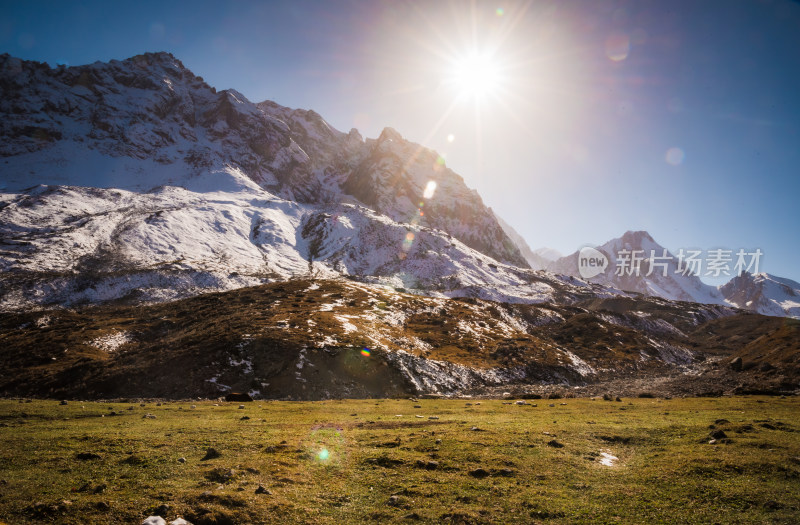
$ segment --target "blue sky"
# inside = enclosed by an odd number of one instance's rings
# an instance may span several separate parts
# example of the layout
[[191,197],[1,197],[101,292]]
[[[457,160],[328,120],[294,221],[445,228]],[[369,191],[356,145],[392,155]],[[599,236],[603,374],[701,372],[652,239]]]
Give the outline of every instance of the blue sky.
[[[391,126],[409,139],[439,151],[496,212],[518,230],[532,247],[550,246],[568,254],[586,244],[600,244],[629,230],[646,229],[668,249],[762,249],[761,271],[800,280],[800,3],[787,0],[619,1],[399,2],[364,1],[288,2],[0,2],[0,50],[25,59],[74,65],[124,58],[147,51],[168,50],[217,89],[235,88],[253,101],[270,99],[287,106],[314,109],[341,131],[356,127],[367,137],[376,137],[384,126]],[[498,80],[479,97],[450,82],[455,65],[474,52],[490,57]]]

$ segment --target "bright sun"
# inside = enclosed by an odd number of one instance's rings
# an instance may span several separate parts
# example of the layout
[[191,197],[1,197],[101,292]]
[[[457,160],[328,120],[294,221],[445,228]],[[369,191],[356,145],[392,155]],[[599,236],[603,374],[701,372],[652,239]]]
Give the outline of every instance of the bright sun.
[[496,93],[500,83],[501,75],[496,63],[489,55],[475,52],[456,60],[453,65],[451,81],[461,97],[479,99]]

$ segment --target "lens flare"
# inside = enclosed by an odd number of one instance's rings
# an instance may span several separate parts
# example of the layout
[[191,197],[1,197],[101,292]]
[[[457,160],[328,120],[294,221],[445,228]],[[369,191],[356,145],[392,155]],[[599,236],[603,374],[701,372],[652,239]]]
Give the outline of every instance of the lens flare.
[[413,243],[415,237],[414,233],[410,232],[408,232],[405,237],[403,241],[403,247],[402,247],[405,252],[409,251]]
[[685,156],[684,152],[681,148],[673,147],[668,149],[665,155],[666,162],[673,166],[677,166],[683,163]]
[[362,356],[369,357],[371,353],[371,351],[369,348],[365,347],[360,352]]
[[318,453],[318,459],[321,461],[325,461],[329,459],[330,454],[328,450],[324,448]]
[[[429,181],[424,191],[423,196],[426,199],[431,199],[434,195],[437,187],[437,183],[434,181]],[[412,237],[413,239],[413,234]]]
[[605,45],[606,56],[613,61],[618,62],[624,60],[628,57],[630,50],[630,40],[628,36],[623,34],[613,34],[607,38]]
[[451,143],[454,142],[455,138],[456,137],[452,134],[449,134],[447,137],[447,142]]
[[504,15],[504,9],[500,7],[499,7],[495,10],[496,16],[500,17]]

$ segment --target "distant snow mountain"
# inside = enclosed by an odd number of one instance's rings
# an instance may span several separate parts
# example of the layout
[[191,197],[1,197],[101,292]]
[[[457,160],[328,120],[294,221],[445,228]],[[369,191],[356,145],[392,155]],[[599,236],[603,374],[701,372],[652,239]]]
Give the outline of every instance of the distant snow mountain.
[[442,295],[464,295],[521,302],[572,301],[591,295],[609,296],[619,292],[572,278],[563,278],[529,270],[525,259],[479,196],[432,151],[405,140],[389,127],[376,139],[363,140],[355,129],[346,134],[334,129],[315,112],[286,108],[272,102],[252,103],[235,90],[216,91],[166,52],[106,63],[58,68],[0,55],[0,267],[3,283],[0,307],[15,309],[39,305],[65,305],[117,300],[156,301],[299,276],[351,276],[358,279]]
[[[684,274],[678,270],[679,259],[660,245],[645,231],[628,231],[622,237],[611,240],[596,248],[608,258],[608,265],[605,271],[587,280],[623,290],[674,300],[713,304],[725,304],[724,298],[715,287],[705,284],[696,276],[690,273]],[[578,265],[578,251],[572,254],[561,258],[552,263],[548,268],[552,272],[569,275],[579,276]],[[639,264],[637,271],[625,261],[617,261],[621,252],[630,254],[636,251],[646,259]],[[657,262],[665,266],[655,265],[651,271],[649,259],[653,253]]]
[[552,260],[538,253],[541,250],[549,250],[547,249],[540,249],[534,252],[525,240],[514,228],[495,213],[494,215],[498,223],[506,234],[516,246],[530,267],[535,270],[544,270]]
[[[596,249],[608,257],[608,267],[598,275],[585,280],[625,291],[660,297],[671,300],[688,301],[709,304],[729,305],[766,315],[800,317],[800,284],[789,279],[777,277],[764,273],[754,275],[746,273],[733,278],[727,283],[718,288],[705,284],[693,273],[679,270],[680,258],[662,247],[645,231],[628,231],[622,237],[611,240]],[[580,250],[561,258],[547,266],[547,270],[555,273],[580,277],[578,262]],[[636,250],[643,259],[639,264],[639,272],[633,271],[632,254]],[[652,254],[655,264],[651,272],[649,260]],[[620,253],[626,258],[619,261]]]
[[563,256],[563,254],[557,250],[547,247],[543,247],[532,251],[534,255],[551,263],[557,260]]
[[720,287],[721,293],[729,303],[741,308],[766,315],[800,317],[800,283],[789,279],[777,277],[766,273],[759,273],[755,274],[743,273]]

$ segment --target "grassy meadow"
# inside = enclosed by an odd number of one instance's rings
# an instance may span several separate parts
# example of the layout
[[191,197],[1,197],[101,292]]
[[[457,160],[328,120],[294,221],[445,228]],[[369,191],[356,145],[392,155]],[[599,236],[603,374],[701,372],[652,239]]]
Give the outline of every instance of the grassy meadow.
[[169,522],[180,516],[196,524],[327,523],[799,523],[800,514],[800,398],[722,397],[660,399],[640,398],[611,401],[573,398],[523,401],[474,399],[364,400],[303,402],[257,401],[242,404],[210,401],[128,402],[77,402],[0,400],[0,524],[49,523],[78,524],[139,523],[150,514],[159,514]]

